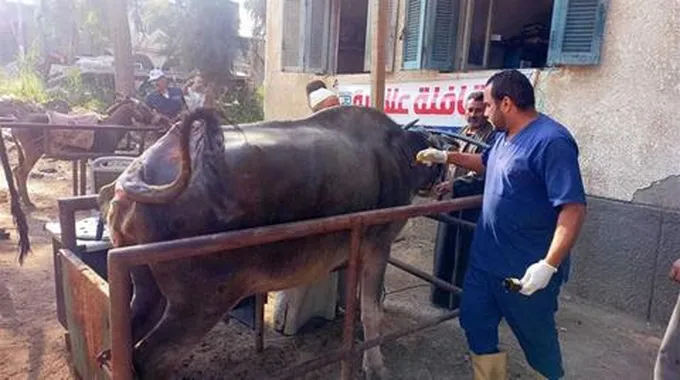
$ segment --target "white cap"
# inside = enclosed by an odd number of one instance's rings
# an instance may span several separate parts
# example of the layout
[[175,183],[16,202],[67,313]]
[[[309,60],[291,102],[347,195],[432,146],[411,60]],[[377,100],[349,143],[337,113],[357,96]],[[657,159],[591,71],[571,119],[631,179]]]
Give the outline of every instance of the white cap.
[[165,76],[162,70],[158,69],[152,69],[149,74],[149,81],[153,82]]
[[319,88],[309,94],[309,103],[311,108],[314,109],[321,103],[330,97],[337,96],[334,92],[325,88]]

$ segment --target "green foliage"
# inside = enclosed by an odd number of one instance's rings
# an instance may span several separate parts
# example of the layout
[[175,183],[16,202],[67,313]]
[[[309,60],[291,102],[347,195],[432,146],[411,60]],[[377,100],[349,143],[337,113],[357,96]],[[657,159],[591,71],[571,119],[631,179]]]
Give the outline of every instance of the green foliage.
[[0,94],[16,98],[23,101],[38,103],[46,102],[49,98],[41,78],[35,70],[36,62],[38,58],[37,49],[31,47],[23,57],[18,57],[16,61],[16,72],[12,73],[0,72]]
[[217,108],[227,117],[228,121],[235,123],[247,123],[261,121],[264,119],[263,101],[264,97],[263,87],[253,91],[246,87],[227,92],[218,99]]
[[82,108],[102,112],[113,102],[115,95],[115,84],[112,76],[108,75],[92,75],[84,77],[77,68],[70,68],[66,72],[63,80],[56,86],[48,91],[52,98],[64,100],[74,107]]
[[37,49],[32,48],[22,57],[17,57],[17,66],[14,73],[8,73],[0,72],[0,94],[26,102],[37,104],[43,104],[53,100],[62,100],[67,102],[70,106],[88,109],[103,112],[114,100],[114,85],[113,76],[100,75],[83,78],[79,70],[75,68],[69,69],[65,72],[63,79],[48,89],[36,69],[36,63],[38,59]]
[[40,31],[44,45],[43,49],[48,52],[56,51],[71,58],[79,54],[98,55],[103,53],[110,44],[108,30],[106,0],[40,0]]

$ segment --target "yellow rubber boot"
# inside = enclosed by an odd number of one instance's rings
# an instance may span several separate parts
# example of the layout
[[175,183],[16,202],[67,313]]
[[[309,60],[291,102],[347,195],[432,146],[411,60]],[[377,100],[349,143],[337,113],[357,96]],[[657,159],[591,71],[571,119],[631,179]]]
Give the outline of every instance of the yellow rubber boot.
[[507,369],[507,354],[501,351],[500,353],[483,355],[472,355],[472,360],[474,376],[474,380],[508,380]]

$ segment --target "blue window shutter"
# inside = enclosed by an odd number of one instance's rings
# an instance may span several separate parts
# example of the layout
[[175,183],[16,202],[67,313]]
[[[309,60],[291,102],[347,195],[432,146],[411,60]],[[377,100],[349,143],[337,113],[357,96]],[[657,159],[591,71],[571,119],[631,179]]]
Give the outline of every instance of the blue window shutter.
[[430,0],[428,6],[426,20],[427,27],[424,40],[424,49],[425,61],[424,68],[448,71],[453,70],[454,55],[456,44],[457,29],[459,16],[458,12],[459,8],[459,0]]
[[548,66],[563,65],[599,65],[603,37],[607,4],[608,0],[555,0],[553,14],[550,47],[548,54]]
[[403,58],[403,68],[406,69],[416,70],[421,68],[423,39],[424,35],[424,21],[427,4],[427,0],[406,0],[406,15],[404,33]]

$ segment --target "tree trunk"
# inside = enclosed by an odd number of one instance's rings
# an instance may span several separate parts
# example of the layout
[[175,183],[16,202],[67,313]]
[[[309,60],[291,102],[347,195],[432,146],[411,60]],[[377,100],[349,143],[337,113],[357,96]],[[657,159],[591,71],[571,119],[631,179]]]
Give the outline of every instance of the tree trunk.
[[116,92],[125,95],[134,95],[134,77],[132,55],[131,39],[127,11],[126,0],[107,0],[110,19],[110,33],[114,48],[115,82],[115,86]]

